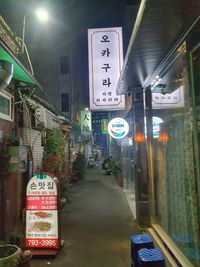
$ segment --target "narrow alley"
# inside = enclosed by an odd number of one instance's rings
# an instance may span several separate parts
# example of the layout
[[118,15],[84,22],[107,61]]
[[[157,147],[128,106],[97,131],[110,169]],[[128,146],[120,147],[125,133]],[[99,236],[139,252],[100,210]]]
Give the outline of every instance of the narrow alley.
[[116,185],[115,180],[110,176],[105,176],[102,169],[89,169],[86,174],[86,178],[74,184],[70,185],[69,192],[69,200],[67,204],[61,211],[61,224],[62,238],[66,243],[59,253],[56,258],[43,259],[33,258],[30,265],[32,267],[41,267],[46,266],[59,267],[63,266],[78,267],[126,267],[130,266],[130,235],[137,231],[132,214],[129,208],[128,203],[122,189]]

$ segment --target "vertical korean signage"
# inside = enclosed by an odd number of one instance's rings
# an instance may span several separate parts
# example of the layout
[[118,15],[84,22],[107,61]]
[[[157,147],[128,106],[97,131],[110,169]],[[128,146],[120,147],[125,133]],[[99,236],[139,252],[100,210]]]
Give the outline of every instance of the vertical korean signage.
[[81,133],[85,135],[87,135],[91,134],[91,112],[88,110],[85,110],[81,111]]
[[125,99],[123,95],[116,95],[116,89],[123,63],[123,57],[122,34],[122,28],[100,28],[98,29],[88,29],[88,43],[89,65],[89,76],[90,98],[90,110],[125,110]]
[[26,197],[26,248],[58,248],[58,206],[57,187],[55,181],[51,177],[46,174],[37,174],[30,180],[27,186]]
[[108,132],[108,119],[102,119],[101,122],[101,128],[102,134],[107,134]]

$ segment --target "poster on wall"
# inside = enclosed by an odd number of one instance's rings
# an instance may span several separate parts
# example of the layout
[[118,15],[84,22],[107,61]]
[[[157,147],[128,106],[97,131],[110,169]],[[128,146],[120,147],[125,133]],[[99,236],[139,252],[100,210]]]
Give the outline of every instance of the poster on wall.
[[58,249],[58,208],[57,187],[55,182],[51,177],[46,174],[37,174],[30,180],[27,186],[26,197],[26,248],[53,248]]
[[122,28],[118,27],[116,28],[106,28],[88,29],[88,43],[89,65],[89,80],[90,102],[90,109],[94,111],[101,110],[106,110],[104,111],[113,110],[125,110],[125,99],[124,95],[116,95],[116,89],[123,63],[123,56],[122,33]]

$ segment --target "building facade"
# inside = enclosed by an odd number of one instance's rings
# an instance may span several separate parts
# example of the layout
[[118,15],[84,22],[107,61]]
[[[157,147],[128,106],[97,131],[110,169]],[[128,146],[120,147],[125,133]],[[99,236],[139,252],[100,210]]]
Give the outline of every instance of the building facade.
[[[43,170],[43,163],[44,147],[46,140],[47,134],[55,129],[60,129],[60,134],[62,139],[66,139],[67,144],[63,153],[64,157],[61,173],[63,179],[67,179],[70,174],[70,146],[68,141],[70,129],[75,127],[72,121],[60,115],[50,101],[49,103],[44,90],[31,73],[29,69],[22,64],[21,60],[21,43],[16,41],[17,38],[0,15],[0,111],[0,169],[1,173],[0,186],[0,240],[4,242],[17,244],[21,246],[23,242],[25,226],[25,219],[24,215],[26,191],[27,183],[34,173],[38,172]],[[65,126],[65,128],[61,128],[61,124]]]
[[[137,191],[135,200],[136,210],[136,216],[139,222],[145,221],[155,242],[163,251],[168,266],[199,266],[200,262],[199,225],[199,196],[200,160],[199,95],[199,15],[198,11],[199,1],[154,1],[149,0],[141,2],[130,42],[118,88],[118,93],[131,93],[133,97],[133,107],[134,113],[132,117],[134,124],[134,130],[132,138],[133,143],[131,148],[135,153],[128,158],[132,157]],[[138,110],[138,102],[134,99],[138,92],[144,94]],[[141,199],[145,194],[146,190],[146,199]],[[143,109],[143,116],[139,115]],[[137,137],[141,137],[139,143]]]

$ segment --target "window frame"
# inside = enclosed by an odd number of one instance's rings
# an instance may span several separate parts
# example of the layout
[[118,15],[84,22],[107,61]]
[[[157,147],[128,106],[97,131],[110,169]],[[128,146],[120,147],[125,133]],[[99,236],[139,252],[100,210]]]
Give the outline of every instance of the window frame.
[[14,97],[9,94],[9,93],[2,91],[0,91],[0,96],[8,100],[9,102],[9,115],[6,114],[1,112],[0,110],[0,119],[8,120],[9,121],[13,121],[13,117],[14,113],[13,115],[14,110],[13,109]]
[[68,56],[61,56],[60,59],[60,74],[63,75],[63,74],[65,75],[69,73],[69,67]]
[[[61,93],[60,96],[60,102],[61,108],[61,112],[66,112],[66,113],[70,112],[70,97],[69,93]],[[63,110],[63,104],[65,103],[69,104],[67,105],[68,109],[67,110]],[[63,97],[64,95],[67,96],[68,100],[67,98],[67,101],[63,101],[62,95]],[[66,100],[65,98],[64,100]]]

